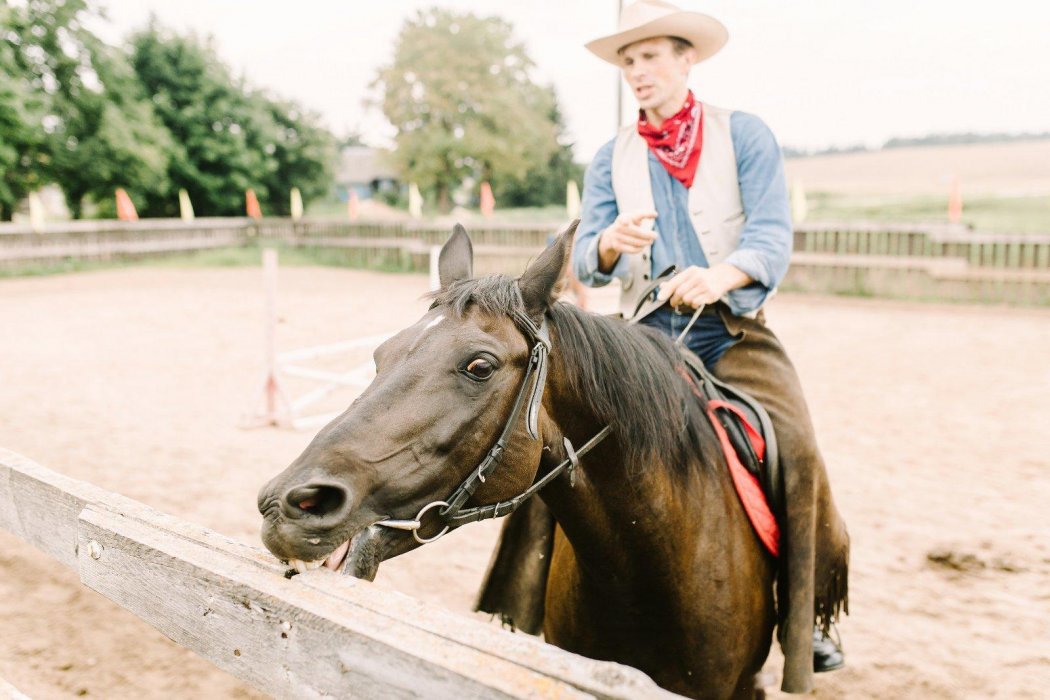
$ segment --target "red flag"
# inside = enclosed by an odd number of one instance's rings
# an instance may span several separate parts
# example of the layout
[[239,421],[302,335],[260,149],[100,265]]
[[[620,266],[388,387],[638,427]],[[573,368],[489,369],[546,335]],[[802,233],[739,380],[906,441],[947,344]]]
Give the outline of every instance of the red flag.
[[122,188],[118,188],[115,193],[116,197],[116,202],[117,218],[122,221],[137,221],[139,218],[135,207],[127,192]]
[[481,183],[480,192],[480,208],[482,215],[487,218],[493,215],[495,204],[494,196],[489,182],[486,181]]
[[360,211],[360,204],[358,195],[355,189],[350,191],[347,208],[349,221],[355,221],[358,219]]
[[255,219],[262,219],[262,214],[259,202],[253,189],[250,188],[246,190],[246,212],[248,217]]
[[950,191],[948,207],[948,218],[950,223],[956,224],[961,222],[963,206],[959,177],[955,177],[952,181],[951,191]]

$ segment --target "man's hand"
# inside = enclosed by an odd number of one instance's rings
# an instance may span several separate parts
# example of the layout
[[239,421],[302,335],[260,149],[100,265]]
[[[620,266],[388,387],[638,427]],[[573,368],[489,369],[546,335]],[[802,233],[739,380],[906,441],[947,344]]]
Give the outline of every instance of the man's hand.
[[669,300],[672,306],[687,306],[695,308],[715,302],[731,290],[745,286],[754,280],[732,265],[722,263],[712,268],[703,268],[696,266],[689,266],[660,286],[658,299],[664,301]]
[[613,269],[621,254],[633,254],[640,253],[657,238],[656,232],[651,229],[651,223],[657,216],[656,211],[641,211],[620,214],[614,222],[599,234],[598,247],[599,271],[607,274]]

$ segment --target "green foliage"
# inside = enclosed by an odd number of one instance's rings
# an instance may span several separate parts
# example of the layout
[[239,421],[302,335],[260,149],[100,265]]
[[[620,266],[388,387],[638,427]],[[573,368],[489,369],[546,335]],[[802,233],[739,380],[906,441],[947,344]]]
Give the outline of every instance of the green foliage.
[[[324,195],[330,186],[334,157],[334,138],[317,124],[317,118],[292,104],[271,99],[234,79],[210,46],[190,37],[174,36],[153,24],[131,38],[131,63],[142,86],[152,97],[153,106],[179,146],[171,162],[169,173],[172,189],[186,188],[198,215],[243,215],[245,190],[253,187],[266,214],[288,214],[290,188],[299,187],[305,201]],[[149,212],[165,215],[177,214],[177,200],[167,195],[159,202],[150,201]]]
[[288,102],[275,100],[235,79],[209,46],[191,37],[174,36],[152,24],[131,38],[130,53],[106,45],[87,29],[84,23],[95,15],[88,0],[28,0],[19,6],[0,0],[0,219],[9,219],[16,203],[46,182],[58,183],[75,218],[87,208],[97,214],[112,215],[115,188],[126,188],[142,216],[177,216],[179,188],[188,190],[198,215],[244,215],[245,189],[254,188],[266,214],[288,214],[290,189],[297,186],[307,201],[329,191],[335,157],[333,137],[318,125],[317,117]]
[[[10,220],[14,207],[29,193],[44,184],[44,171],[47,160],[40,126],[43,115],[43,104],[29,87],[19,68],[15,48],[10,37],[0,34],[0,220]],[[11,26],[10,9],[0,1],[0,28]]]
[[533,65],[522,44],[513,37],[511,26],[505,20],[435,8],[421,11],[404,25],[396,43],[393,62],[380,70],[373,86],[381,95],[379,102],[386,117],[397,128],[395,159],[400,171],[436,200],[443,211],[450,207],[450,193],[468,177],[492,182],[498,199],[502,195],[498,187],[522,182],[526,173],[541,171],[559,149],[557,124],[550,117],[556,110],[552,89],[534,84],[529,75]]
[[582,193],[584,167],[574,162],[573,157],[572,144],[564,142],[564,122],[552,93],[551,99],[552,108],[549,118],[555,126],[558,137],[559,145],[546,163],[525,173],[524,177],[506,178],[492,183],[501,210],[506,207],[532,207],[552,205],[565,205],[567,183],[574,179]]
[[[809,206],[808,221],[862,221],[904,223],[947,223],[947,196],[921,195],[917,196],[899,195],[851,195],[818,191],[807,193]],[[962,222],[981,232],[1004,233],[1050,233],[1050,197],[1043,195],[987,196],[969,196],[964,199]]]
[[85,197],[111,198],[115,187],[148,190],[163,186],[171,140],[154,115],[149,102],[143,100],[120,52],[106,46],[83,25],[92,14],[85,0],[30,0],[24,6],[9,8],[7,22],[9,29],[5,39],[13,53],[15,69],[41,103],[43,136],[47,159],[41,165],[41,177],[61,185],[73,214],[79,216]]
[[[261,201],[266,201],[268,192],[262,183],[271,164],[262,149],[249,142],[251,131],[258,131],[255,123],[262,120],[262,113],[233,82],[228,71],[209,46],[203,45],[193,38],[171,35],[153,24],[130,38],[131,65],[145,92],[151,96],[154,108],[178,145],[170,162],[168,173],[172,190],[187,189],[198,216],[244,215],[245,189],[254,188]],[[149,198],[148,213],[172,216],[177,212],[177,202],[165,193],[158,193],[159,197]]]
[[274,147],[272,157],[277,163],[266,183],[267,190],[271,193],[270,207],[273,214],[290,215],[290,192],[292,187],[298,187],[305,203],[325,196],[330,188],[333,175],[332,169],[337,157],[335,138],[318,125],[316,116],[302,112],[300,108],[291,103],[269,100],[261,96],[257,99],[265,100],[274,129],[271,143]]

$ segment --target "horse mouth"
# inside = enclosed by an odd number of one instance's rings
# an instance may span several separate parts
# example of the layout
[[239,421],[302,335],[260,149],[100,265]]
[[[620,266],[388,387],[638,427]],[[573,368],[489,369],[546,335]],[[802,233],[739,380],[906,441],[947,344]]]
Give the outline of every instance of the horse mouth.
[[309,561],[294,559],[288,560],[288,564],[299,573],[324,568],[370,581],[374,579],[382,560],[381,529],[373,525],[359,531],[349,539],[338,546],[326,556],[320,559]]

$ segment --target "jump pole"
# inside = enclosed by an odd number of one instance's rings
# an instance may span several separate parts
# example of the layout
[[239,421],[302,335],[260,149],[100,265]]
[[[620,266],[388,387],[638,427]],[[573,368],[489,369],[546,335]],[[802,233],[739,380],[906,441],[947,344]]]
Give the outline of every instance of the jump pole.
[[276,308],[278,261],[278,252],[274,249],[268,248],[263,250],[264,304],[264,360],[266,368],[262,386],[261,408],[242,422],[242,427],[246,428],[268,426],[289,426],[292,420],[292,407],[281,385],[278,375],[276,340],[277,313]]

